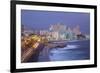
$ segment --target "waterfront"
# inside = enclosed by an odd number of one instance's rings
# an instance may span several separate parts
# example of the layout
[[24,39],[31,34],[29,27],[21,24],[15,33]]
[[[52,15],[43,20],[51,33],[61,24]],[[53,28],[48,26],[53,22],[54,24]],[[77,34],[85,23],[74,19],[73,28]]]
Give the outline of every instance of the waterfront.
[[21,45],[21,61],[22,63],[33,62],[42,62],[53,61],[76,60],[82,60],[89,59],[90,57],[90,15],[89,13],[71,12],[60,12],[50,11],[26,10],[21,10]]
[[62,61],[67,60],[65,61],[72,60],[83,60],[90,59],[90,40],[79,40],[75,41],[71,41],[67,42],[67,46],[62,48],[51,48],[53,49],[48,48],[44,48],[41,52],[38,59],[39,62],[52,61]]

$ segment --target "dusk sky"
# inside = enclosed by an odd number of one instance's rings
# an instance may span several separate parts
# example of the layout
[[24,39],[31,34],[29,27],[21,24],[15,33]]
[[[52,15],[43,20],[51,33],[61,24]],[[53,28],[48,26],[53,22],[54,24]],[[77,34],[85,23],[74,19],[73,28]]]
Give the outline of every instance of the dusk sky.
[[47,30],[50,26],[51,25],[59,23],[63,24],[71,28],[73,28],[78,25],[80,26],[80,28],[81,32],[85,34],[89,34],[90,32],[90,14],[88,13],[84,13],[80,12],[82,13],[76,12],[78,13],[74,12],[62,12],[48,11],[44,11],[30,10],[21,10],[21,24],[22,24],[27,27],[30,28],[37,29],[41,30],[39,29],[46,29]]

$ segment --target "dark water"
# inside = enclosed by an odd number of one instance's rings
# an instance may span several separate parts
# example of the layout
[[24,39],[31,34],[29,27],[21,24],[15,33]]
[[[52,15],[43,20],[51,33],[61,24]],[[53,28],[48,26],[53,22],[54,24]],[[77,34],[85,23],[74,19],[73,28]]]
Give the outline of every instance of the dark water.
[[59,48],[53,49],[50,51],[49,56],[51,61],[56,61],[69,60],[80,60],[89,59],[90,57],[90,47],[89,43],[90,45],[89,40],[81,40],[83,41],[79,41],[67,42],[68,45],[67,46],[63,48]]
[[62,61],[67,60],[65,61],[70,60],[83,60],[90,59],[90,40],[79,40],[77,41],[73,41],[67,42],[67,46],[63,48],[59,48],[47,49],[48,52],[45,54],[44,50],[45,51],[44,49],[43,52],[41,52],[40,56],[39,54],[39,62],[44,61]]

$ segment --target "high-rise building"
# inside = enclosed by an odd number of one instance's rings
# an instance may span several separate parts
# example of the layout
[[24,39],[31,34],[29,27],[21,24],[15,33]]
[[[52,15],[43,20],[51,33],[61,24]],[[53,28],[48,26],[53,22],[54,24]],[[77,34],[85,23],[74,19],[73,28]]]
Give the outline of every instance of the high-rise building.
[[66,25],[62,24],[58,24],[60,23],[52,25],[51,25],[49,29],[52,33],[52,38],[56,40],[65,40],[66,38]]
[[66,31],[66,25],[58,23],[58,24],[51,25],[49,29],[51,31]]
[[75,34],[76,35],[80,35],[81,34],[80,27],[78,24],[73,30],[73,31]]

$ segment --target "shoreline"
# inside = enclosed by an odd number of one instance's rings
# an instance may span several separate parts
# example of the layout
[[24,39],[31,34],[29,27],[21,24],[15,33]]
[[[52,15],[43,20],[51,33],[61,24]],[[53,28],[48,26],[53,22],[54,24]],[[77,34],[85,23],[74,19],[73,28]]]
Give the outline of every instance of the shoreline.
[[75,40],[67,41],[69,40],[64,41],[66,40],[62,41],[55,41],[48,43],[48,48],[62,48],[68,45],[68,43],[78,42],[83,41],[88,41],[90,39],[86,39],[84,40]]
[[69,42],[73,42],[82,41],[91,40],[89,39],[84,39],[82,40],[59,40],[53,41],[49,41],[49,43],[64,43],[65,41],[65,43]]
[[67,42],[73,42],[82,41],[86,41],[91,39],[85,39],[83,40],[72,40]]

